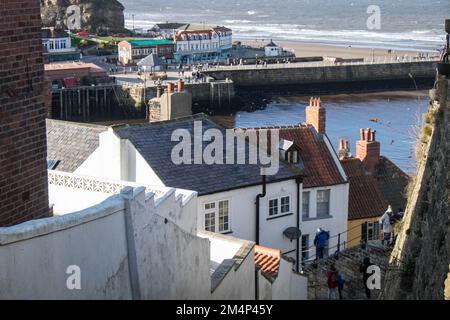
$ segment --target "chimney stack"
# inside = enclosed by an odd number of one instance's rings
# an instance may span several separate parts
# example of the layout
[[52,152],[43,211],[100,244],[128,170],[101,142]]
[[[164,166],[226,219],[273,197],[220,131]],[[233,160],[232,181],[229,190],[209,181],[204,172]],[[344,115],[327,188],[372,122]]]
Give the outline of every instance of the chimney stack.
[[315,128],[317,132],[321,134],[325,134],[326,130],[326,112],[325,108],[321,106],[321,102],[320,98],[316,97],[311,97],[309,106],[306,109],[306,124],[311,125]]
[[356,144],[356,157],[360,159],[364,164],[367,169],[371,172],[374,173],[377,167],[380,157],[380,143],[376,139],[376,131],[369,128],[366,130],[360,128],[360,140]]
[[339,142],[339,148],[338,155],[340,160],[350,157],[350,153],[349,142],[347,139],[340,139]]

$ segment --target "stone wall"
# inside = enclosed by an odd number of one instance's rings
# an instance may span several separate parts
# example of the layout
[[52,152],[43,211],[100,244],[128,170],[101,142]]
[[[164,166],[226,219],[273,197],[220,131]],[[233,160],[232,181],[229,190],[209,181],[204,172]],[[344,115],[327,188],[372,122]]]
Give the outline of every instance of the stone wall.
[[212,70],[204,71],[203,73],[218,80],[232,79],[236,86],[264,86],[287,85],[297,85],[338,83],[343,82],[345,83],[356,82],[388,80],[408,80],[408,84],[414,88],[414,84],[409,75],[410,73],[414,78],[416,83],[420,83],[422,78],[429,79],[434,79],[436,66],[436,62],[432,61],[427,61],[423,62],[390,63],[382,64],[365,64],[326,66],[319,67],[315,66],[287,65],[288,66],[275,66],[267,68],[255,68],[252,66],[240,68]]
[[49,216],[48,201],[46,159],[46,140],[45,119],[47,112],[44,100],[44,77],[41,36],[41,20],[39,14],[39,0],[2,0],[0,7],[0,27],[2,31],[0,35],[0,166],[0,227],[13,225],[31,219]]
[[402,229],[399,235],[390,260],[391,267],[401,271],[396,275],[389,276],[390,281],[386,281],[383,299],[444,299],[446,289],[448,294],[449,288],[445,289],[444,284],[449,272],[450,256],[450,118],[450,96],[449,81],[441,78],[437,84],[440,101],[434,103],[434,122],[432,134],[429,139],[425,133],[421,138],[423,153],[418,159],[418,169],[416,178],[412,185]]

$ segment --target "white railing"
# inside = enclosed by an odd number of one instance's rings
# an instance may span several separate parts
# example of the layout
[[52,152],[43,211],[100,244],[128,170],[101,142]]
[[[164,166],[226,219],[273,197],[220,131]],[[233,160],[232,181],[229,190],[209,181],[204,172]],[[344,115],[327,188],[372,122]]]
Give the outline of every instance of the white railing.
[[302,62],[292,62],[262,65],[245,65],[223,66],[213,66],[209,67],[206,71],[218,71],[216,70],[225,71],[240,70],[271,69],[299,68],[327,67],[335,67],[353,65],[362,65],[385,64],[397,64],[419,62],[427,62],[438,61],[439,59],[438,57],[434,57],[430,58],[422,59],[415,57],[408,56],[408,57],[397,59],[393,57],[383,57],[385,58],[378,57],[374,59],[370,59],[363,61],[334,62],[330,61]]
[[118,194],[126,187],[145,187],[147,193],[153,193],[156,198],[164,197],[167,194],[175,190],[177,194],[183,195],[183,198],[189,198],[194,192],[192,191],[161,186],[155,186],[125,181],[120,181],[95,177],[73,174],[59,171],[49,170],[48,173],[48,183],[52,185],[83,190],[87,191],[96,192],[107,194]]

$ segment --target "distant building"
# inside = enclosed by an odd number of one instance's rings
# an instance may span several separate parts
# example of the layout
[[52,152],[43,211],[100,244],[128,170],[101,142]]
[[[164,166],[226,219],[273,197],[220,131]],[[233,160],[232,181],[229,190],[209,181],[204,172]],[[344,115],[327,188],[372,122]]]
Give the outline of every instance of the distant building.
[[42,42],[45,49],[44,52],[44,59],[48,62],[67,61],[80,60],[80,53],[77,49],[71,46],[71,39],[70,34],[66,31],[61,29],[51,28],[42,28]]
[[283,49],[277,45],[271,40],[264,48],[265,50],[265,56],[268,57],[275,57],[282,56],[283,52]]
[[61,62],[57,63],[44,64],[45,75],[52,83],[53,88],[62,88],[60,87],[70,88],[75,86],[99,83],[107,83],[111,81],[106,71],[100,67],[92,63],[74,62]]
[[400,208],[405,209],[407,199],[406,190],[409,180],[409,176],[387,158],[380,155],[380,142],[376,140],[376,132],[369,129],[367,130],[361,129],[361,136],[356,145],[356,157],[351,156],[347,140],[340,140],[340,160],[348,178],[350,184],[349,195],[348,238],[348,247],[358,245],[363,241],[376,241],[380,240],[380,230],[379,219],[386,210],[390,204],[396,213]]
[[222,26],[196,25],[191,24],[187,24],[179,29],[175,35],[176,49],[175,58],[177,62],[186,63],[194,63],[219,62],[231,57],[232,41],[232,30]]
[[166,60],[169,60],[173,58],[175,49],[174,42],[170,40],[154,39],[150,39],[146,40],[137,40],[123,41],[119,42],[118,47],[118,59],[122,65],[134,65],[140,60],[146,57],[151,54],[156,54],[157,56]]
[[150,31],[155,33],[161,37],[165,39],[173,39],[178,29],[186,25],[185,23],[171,23],[168,22],[164,23],[158,23],[154,25]]

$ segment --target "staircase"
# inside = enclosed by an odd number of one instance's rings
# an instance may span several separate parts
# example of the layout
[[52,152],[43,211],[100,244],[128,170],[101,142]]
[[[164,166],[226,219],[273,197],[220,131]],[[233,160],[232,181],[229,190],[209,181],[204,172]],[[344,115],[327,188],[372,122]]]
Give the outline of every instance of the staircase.
[[[347,249],[323,259],[316,263],[303,267],[303,274],[308,277],[308,299],[313,300],[321,300],[328,299],[328,291],[326,274],[333,263],[346,282],[343,291],[343,299],[350,300],[359,300],[366,299],[362,275],[359,270],[360,265],[365,257],[369,257],[372,264],[379,266],[381,273],[381,285],[383,285],[384,275],[388,267],[389,254],[391,250],[378,245],[372,245],[368,244],[365,248],[358,246]],[[377,299],[380,294],[380,290],[372,290],[372,299]]]

